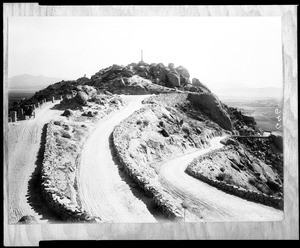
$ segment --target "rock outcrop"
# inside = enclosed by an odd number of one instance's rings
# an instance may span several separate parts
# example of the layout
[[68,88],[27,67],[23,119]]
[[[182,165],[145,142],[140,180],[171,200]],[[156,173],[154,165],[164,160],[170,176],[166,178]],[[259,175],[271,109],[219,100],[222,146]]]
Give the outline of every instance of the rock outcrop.
[[176,72],[172,71],[168,71],[167,74],[166,73],[169,83],[168,85],[172,88],[179,87],[180,85],[180,78],[178,74]]
[[189,93],[187,99],[191,102],[197,107],[201,109],[203,112],[209,116],[218,124],[223,128],[227,130],[232,131],[232,125],[231,120],[228,114],[223,108],[221,103],[218,99],[214,94],[206,93]]
[[[132,95],[133,87],[125,83],[133,76],[138,76],[145,79],[150,81],[150,83],[161,86],[169,88],[178,88],[181,90],[185,90],[189,89],[183,87],[192,83],[189,80],[190,75],[187,69],[182,66],[175,67],[173,63],[171,63],[167,66],[165,66],[161,63],[156,64],[154,63],[150,65],[144,62],[137,63],[132,63],[126,66],[120,66],[114,65],[105,69],[101,70],[91,77],[91,81],[89,84],[100,88],[104,87],[108,89],[113,88],[109,90],[116,90],[117,87],[123,88],[124,92],[127,88]],[[200,88],[195,87],[193,90],[201,92]],[[145,90],[149,93],[153,93],[150,88]],[[141,90],[136,87],[137,91]]]
[[190,74],[188,70],[184,67],[183,66],[179,66],[175,69],[180,76],[181,77],[183,77],[190,78]]
[[[35,104],[44,99],[52,100],[52,97],[59,99],[61,95],[69,99],[77,95],[78,103],[85,105],[87,101],[93,98],[93,95],[97,94],[97,91],[108,91],[117,94],[153,94],[168,93],[175,90],[204,93],[202,92],[210,93],[210,90],[202,83],[197,79],[193,79],[193,82],[191,83],[189,70],[182,66],[175,67],[174,63],[169,63],[168,67],[161,63],[155,63],[149,64],[142,61],[138,63],[132,63],[126,66],[114,64],[111,66],[100,70],[89,78],[85,77],[78,78],[77,80],[62,81],[49,86],[41,91],[35,93],[34,96],[17,104],[19,107],[24,105]],[[137,82],[132,85],[132,78],[136,79],[137,76],[144,80],[134,80]]]
[[263,132],[259,129],[255,120],[253,117],[244,115],[241,111],[237,109],[232,107],[228,107],[227,105],[223,104],[222,105],[223,107],[229,115],[231,119],[234,132],[237,134],[242,135],[247,135],[245,136],[252,135],[259,135]]
[[200,81],[199,79],[195,78],[193,78],[192,81],[192,85],[198,89],[199,89],[200,92],[207,93],[211,93],[211,92],[206,85],[201,82]]
[[89,100],[89,96],[83,91],[78,91],[76,96],[75,99],[79,104],[86,105],[88,100]]
[[269,137],[277,149],[279,149],[282,153],[283,151],[283,137],[280,135],[275,133],[271,133]]

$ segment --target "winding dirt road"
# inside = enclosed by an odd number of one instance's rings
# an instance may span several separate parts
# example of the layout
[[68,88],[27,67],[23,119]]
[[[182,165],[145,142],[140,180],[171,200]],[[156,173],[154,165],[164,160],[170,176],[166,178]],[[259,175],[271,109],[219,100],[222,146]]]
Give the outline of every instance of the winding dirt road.
[[[147,96],[123,96],[128,102],[128,106],[102,122],[88,138],[82,151],[81,164],[78,177],[80,198],[83,208],[103,220],[115,222],[154,222],[155,218],[146,206],[142,196],[136,197],[128,183],[122,178],[122,174],[119,170],[111,150],[111,135],[115,126],[130,115],[135,111],[142,107],[141,101]],[[226,193],[188,175],[184,172],[189,162],[198,156],[223,146],[219,141],[225,137],[218,137],[211,140],[211,146],[206,149],[200,150],[181,156],[175,158],[163,164],[158,177],[160,182],[174,197],[179,198],[187,203],[188,207],[185,218],[186,221],[253,221],[282,220],[283,216],[283,212],[279,210],[260,204],[248,201]]]
[[42,133],[44,125],[56,116],[62,113],[57,110],[50,110],[55,104],[48,102],[39,109],[36,109],[36,115],[35,119],[20,121],[13,123],[9,123],[8,132],[8,165],[7,169],[8,177],[9,223],[16,223],[23,215],[31,215],[35,217],[39,223],[44,223],[49,221],[48,216],[53,220],[57,219],[47,210],[36,191],[38,187],[36,187],[39,167],[41,162],[39,158],[39,152],[41,148]]
[[99,124],[87,139],[81,154],[81,161],[78,175],[79,193],[82,206],[85,210],[105,221],[118,222],[141,222],[148,223],[157,221],[151,213],[143,201],[143,196],[136,197],[128,183],[122,177],[122,172],[118,169],[118,165],[114,161],[114,157],[111,148],[111,135],[116,125],[129,116],[138,109],[142,107],[141,101],[148,96],[144,95],[141,96],[122,96],[128,104],[125,108],[117,112]]
[[223,146],[219,141],[225,137],[216,137],[211,140],[211,145],[209,148],[187,154],[173,159],[163,164],[160,171],[159,178],[160,183],[175,197],[185,201],[188,206],[185,218],[186,221],[277,221],[282,220],[284,216],[282,211],[260,204],[245,200],[230,194],[228,194],[210,185],[188,175],[184,172],[187,166],[193,159],[214,149],[220,148]]

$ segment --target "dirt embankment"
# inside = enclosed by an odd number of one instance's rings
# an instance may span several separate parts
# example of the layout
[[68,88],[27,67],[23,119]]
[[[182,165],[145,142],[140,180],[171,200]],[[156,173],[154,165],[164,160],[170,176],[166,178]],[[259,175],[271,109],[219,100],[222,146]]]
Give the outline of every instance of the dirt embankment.
[[[94,101],[82,106],[77,109],[73,106],[73,110],[67,109],[64,111],[63,115],[58,117],[47,125],[47,132],[44,157],[41,176],[42,180],[41,185],[43,195],[49,205],[63,220],[70,221],[76,221],[95,222],[96,218],[82,209],[78,193],[78,188],[76,175],[79,167],[81,151],[85,140],[100,121],[111,113],[119,109],[124,104],[118,96],[111,102],[112,97],[102,96],[102,104],[100,104]],[[76,102],[68,101],[61,104],[55,108],[67,108]],[[98,95],[99,101],[101,97]]]
[[[171,157],[183,155],[184,153],[208,146],[211,138],[222,134],[221,128],[217,130],[212,127],[208,127],[205,123],[190,118],[171,104],[165,106],[154,100],[158,98],[153,97],[144,101],[146,103],[152,103],[139,110],[118,125],[113,132],[113,140],[118,159],[127,173],[146,193],[152,197],[156,205],[170,218],[183,218],[183,210],[181,205],[182,201],[176,198],[167,191],[159,182],[160,164]],[[174,97],[178,99],[169,100],[174,103],[181,99],[180,94],[173,94],[169,99]]]

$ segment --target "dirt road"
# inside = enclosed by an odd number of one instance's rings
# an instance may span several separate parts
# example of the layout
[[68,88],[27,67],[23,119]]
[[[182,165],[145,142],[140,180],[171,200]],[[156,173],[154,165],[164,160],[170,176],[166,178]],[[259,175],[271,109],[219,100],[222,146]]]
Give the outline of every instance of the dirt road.
[[16,223],[23,215],[31,215],[35,217],[39,223],[44,223],[49,221],[49,219],[55,220],[56,219],[47,208],[40,198],[38,192],[38,175],[41,164],[41,156],[39,155],[42,144],[42,134],[44,125],[56,115],[58,115],[62,112],[50,109],[55,104],[48,102],[41,107],[41,109],[36,109],[36,115],[35,119],[20,121],[13,123],[9,123],[8,134],[8,177],[9,223]]
[[142,107],[141,101],[148,96],[144,96],[122,96],[128,104],[125,108],[119,111],[104,121],[100,123],[98,127],[91,133],[84,146],[81,156],[81,163],[78,176],[79,191],[82,207],[93,215],[101,218],[102,220],[116,222],[156,222],[156,220],[147,207],[144,201],[144,196],[140,195],[138,198],[124,178],[124,176],[114,161],[114,157],[111,148],[111,135],[115,126],[130,115],[135,111]]
[[197,179],[190,176],[184,172],[189,162],[191,162],[194,158],[204,154],[212,150],[224,146],[219,142],[223,137],[218,137],[211,140],[211,145],[209,148],[187,154],[173,159],[163,164],[159,176],[159,181],[174,197],[179,198],[187,203],[188,207],[185,218],[186,221],[277,221],[283,219],[283,211],[278,210],[264,205],[248,201],[238,197],[228,194]]

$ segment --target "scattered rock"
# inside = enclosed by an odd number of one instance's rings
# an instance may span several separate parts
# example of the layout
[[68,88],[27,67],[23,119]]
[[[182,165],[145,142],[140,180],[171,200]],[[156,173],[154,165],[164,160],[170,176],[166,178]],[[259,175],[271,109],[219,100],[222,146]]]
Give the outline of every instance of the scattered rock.
[[56,125],[61,126],[62,125],[61,121],[54,121],[53,123]]
[[62,137],[70,139],[71,137],[71,136],[68,132],[64,131],[62,133]]
[[94,117],[95,115],[92,111],[88,111],[87,116],[90,117]]
[[223,139],[219,142],[222,143],[224,145],[238,145],[238,142],[235,140],[231,138],[226,138],[224,139]]
[[73,116],[73,112],[69,109],[67,109],[63,112],[62,116],[67,116],[65,117]]

